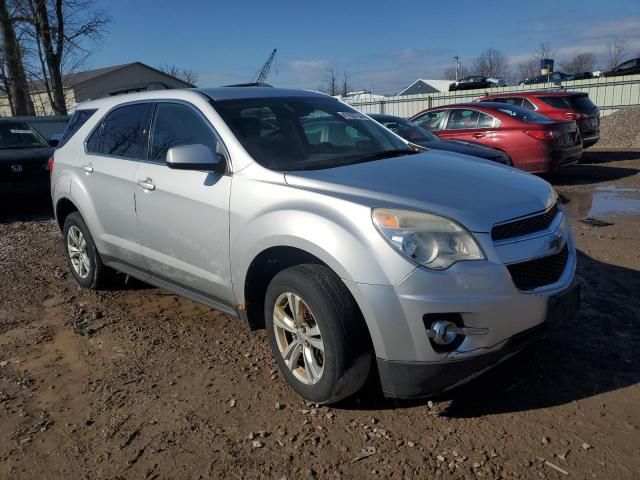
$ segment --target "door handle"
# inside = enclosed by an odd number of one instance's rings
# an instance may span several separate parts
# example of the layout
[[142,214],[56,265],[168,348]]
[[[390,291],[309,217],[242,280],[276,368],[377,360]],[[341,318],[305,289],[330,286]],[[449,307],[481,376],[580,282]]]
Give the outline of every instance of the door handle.
[[141,187],[142,189],[151,191],[155,189],[155,185],[152,183],[152,179],[147,177],[146,179],[137,181],[137,185]]
[[486,136],[486,134],[484,133],[477,133],[473,134],[473,137],[476,138],[481,138]]
[[88,173],[92,173],[93,172],[93,168],[91,164],[83,164],[82,166],[81,164],[81,168],[84,172]]

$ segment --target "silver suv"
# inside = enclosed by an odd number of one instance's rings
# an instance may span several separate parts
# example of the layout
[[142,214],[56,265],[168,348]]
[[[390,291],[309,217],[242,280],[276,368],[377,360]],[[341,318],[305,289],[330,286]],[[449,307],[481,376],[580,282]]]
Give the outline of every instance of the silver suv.
[[289,385],[302,397],[318,403],[335,402],[359,391],[371,373],[378,377],[385,396],[411,398],[432,395],[465,382],[508,357],[578,307],[579,291],[574,282],[576,254],[568,221],[552,187],[539,178],[502,165],[454,153],[419,150],[367,116],[330,97],[313,92],[264,88],[224,88],[203,90],[169,90],[118,96],[80,104],[55,154],[51,183],[53,200],[70,269],[82,287],[100,288],[118,271],[242,318],[252,329],[265,328],[276,360]]

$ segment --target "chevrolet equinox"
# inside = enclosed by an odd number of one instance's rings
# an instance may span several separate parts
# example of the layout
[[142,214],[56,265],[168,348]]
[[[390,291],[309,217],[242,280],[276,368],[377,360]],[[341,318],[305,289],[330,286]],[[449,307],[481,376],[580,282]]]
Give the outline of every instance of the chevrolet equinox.
[[319,93],[284,89],[231,88],[153,91],[106,98],[79,104],[51,164],[51,192],[70,270],[82,288],[103,288],[116,270],[243,319],[251,329],[265,328],[273,354],[287,382],[300,396],[318,403],[334,403],[358,391],[370,375],[376,375],[386,397],[419,398],[454,388],[509,357],[576,309],[580,293],[574,279],[576,253],[568,220],[553,188],[545,180],[504,165],[455,153],[419,149],[346,104]]

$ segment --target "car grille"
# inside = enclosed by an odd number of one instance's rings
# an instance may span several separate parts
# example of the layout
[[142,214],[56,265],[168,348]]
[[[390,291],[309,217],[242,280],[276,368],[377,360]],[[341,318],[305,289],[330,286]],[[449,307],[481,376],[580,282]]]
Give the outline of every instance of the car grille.
[[557,215],[559,208],[557,203],[544,213],[519,220],[494,226],[491,233],[493,241],[499,241],[511,238],[523,236],[547,229],[551,224]]
[[558,281],[564,272],[568,258],[568,246],[566,245],[559,253],[538,259],[507,265],[508,270],[517,288],[523,291],[530,291],[540,287],[552,284]]

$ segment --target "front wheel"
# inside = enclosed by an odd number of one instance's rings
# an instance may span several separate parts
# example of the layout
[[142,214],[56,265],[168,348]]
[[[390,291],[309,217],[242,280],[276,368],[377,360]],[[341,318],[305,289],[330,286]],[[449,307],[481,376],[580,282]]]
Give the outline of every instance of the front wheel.
[[276,275],[267,289],[264,312],[268,338],[276,361],[289,385],[303,398],[318,403],[334,403],[356,393],[365,383],[369,374],[373,358],[371,343],[364,320],[353,298],[342,281],[328,267],[314,264],[305,264],[289,268]]

